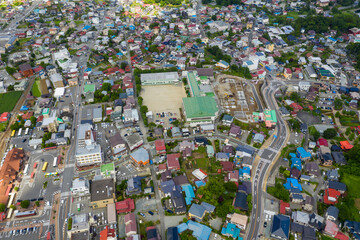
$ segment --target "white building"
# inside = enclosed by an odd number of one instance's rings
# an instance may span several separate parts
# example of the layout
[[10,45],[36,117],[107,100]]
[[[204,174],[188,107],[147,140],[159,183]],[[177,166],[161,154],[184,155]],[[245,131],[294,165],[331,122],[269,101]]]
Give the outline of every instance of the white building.
[[299,82],[299,87],[300,91],[305,91],[307,92],[311,86],[310,82],[302,81]]
[[99,164],[102,162],[102,154],[101,147],[100,145],[96,143],[92,130],[92,125],[88,124],[80,124],[78,130],[78,136],[76,146],[76,151],[75,155],[78,167],[79,166],[86,166],[90,165]]
[[89,181],[86,179],[81,179],[77,178],[73,180],[72,184],[72,188],[70,189],[73,195],[80,195],[78,196],[88,195],[90,194],[89,187]]

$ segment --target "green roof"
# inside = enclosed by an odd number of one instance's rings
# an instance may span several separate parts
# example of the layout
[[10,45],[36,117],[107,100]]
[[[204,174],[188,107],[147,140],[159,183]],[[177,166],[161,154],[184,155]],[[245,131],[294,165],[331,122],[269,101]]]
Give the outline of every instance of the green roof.
[[200,96],[200,91],[197,83],[195,74],[192,72],[188,72],[188,77],[190,86],[193,96]]
[[270,117],[266,117],[266,120],[269,120],[273,122],[277,123],[277,118],[275,110],[266,110],[264,111],[265,115],[267,115]]
[[49,114],[50,110],[49,108],[44,108],[42,112],[42,116],[43,115]]
[[199,97],[183,98],[183,101],[184,107],[186,114],[187,118],[199,118],[216,116],[218,109],[215,99],[213,97],[205,96],[201,96],[203,97]]
[[105,164],[101,165],[100,169],[101,171],[101,173],[106,174],[104,175],[109,176],[111,172],[115,171],[115,168],[114,163],[108,163],[110,164]]
[[88,84],[84,85],[84,91],[85,93],[90,92],[95,92],[95,85],[93,84]]
[[200,76],[200,80],[207,80],[209,78],[206,76]]

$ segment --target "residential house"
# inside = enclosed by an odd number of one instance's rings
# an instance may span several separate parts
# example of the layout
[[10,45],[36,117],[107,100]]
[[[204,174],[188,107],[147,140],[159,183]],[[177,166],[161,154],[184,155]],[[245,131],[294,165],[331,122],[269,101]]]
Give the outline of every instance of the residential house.
[[116,211],[118,214],[125,213],[129,213],[135,209],[135,203],[133,199],[129,198],[126,199],[122,201],[119,201],[115,203],[116,205]]
[[238,191],[233,201],[233,205],[235,209],[237,209],[241,210],[246,211],[248,210],[247,197],[248,196],[246,192],[242,191]]
[[325,214],[325,215],[326,220],[329,220],[334,222],[337,221],[339,214],[339,210],[338,208],[334,206],[330,206],[327,210]]
[[216,160],[219,161],[223,161],[221,162],[225,161],[229,161],[230,157],[229,153],[219,152],[217,153],[216,154]]
[[173,170],[177,171],[180,170],[180,162],[179,164],[180,153],[176,153],[174,154],[168,154],[167,157],[167,166],[169,170]]
[[116,132],[115,135],[114,135],[109,138],[109,142],[111,147],[112,153],[113,156],[117,156],[126,154],[127,152],[126,143],[124,139],[121,136],[119,132]]
[[303,209],[306,211],[311,212],[313,211],[314,203],[314,198],[311,196],[306,196],[305,199],[304,206],[303,204]]
[[129,196],[140,194],[142,190],[141,185],[141,177],[137,176],[138,177],[133,177],[129,179],[128,179],[127,183],[126,194]]
[[333,181],[328,181],[328,188],[334,189],[338,191],[342,194],[344,194],[346,191],[346,184],[341,182]]
[[342,194],[338,191],[334,189],[328,188],[326,188],[324,194],[323,201],[325,204],[329,204],[333,205],[337,203],[338,201],[338,199],[341,195]]
[[165,141],[162,139],[159,139],[155,140],[155,147],[157,154],[165,154],[166,152]]
[[26,63],[19,65],[19,67],[21,74],[25,77],[31,77],[33,74],[33,70],[30,64],[29,63]]
[[125,229],[125,233],[127,237],[138,234],[137,233],[137,226],[136,217],[134,213],[129,213],[124,216]]
[[291,217],[279,214],[273,217],[273,221],[270,232],[270,236],[276,239],[283,240],[285,240],[289,239],[290,223],[290,218]]
[[318,177],[320,174],[320,170],[318,164],[314,162],[309,162],[305,164],[305,169],[310,176]]

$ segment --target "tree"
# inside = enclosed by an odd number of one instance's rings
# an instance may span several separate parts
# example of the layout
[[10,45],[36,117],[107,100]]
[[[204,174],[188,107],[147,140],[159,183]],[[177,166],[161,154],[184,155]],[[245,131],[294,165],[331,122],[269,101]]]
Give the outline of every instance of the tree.
[[337,136],[337,131],[333,128],[328,128],[330,129],[326,129],[323,134],[324,138],[329,139],[331,139]]
[[23,200],[22,202],[21,200],[20,206],[23,208],[27,209],[30,205],[30,201],[28,200]]
[[40,202],[39,201],[35,201],[35,204],[38,208],[40,206]]
[[127,62],[123,62],[120,64],[120,68],[124,70],[125,70],[125,69],[128,65],[128,63]]
[[6,205],[2,203],[0,203],[0,212],[4,212],[6,208]]
[[224,186],[226,190],[226,191],[231,192],[235,192],[237,191],[237,187],[235,183],[233,182],[228,182],[224,184]]
[[8,85],[7,90],[8,91],[14,91],[14,85]]
[[5,69],[9,75],[14,75],[12,74],[16,73],[16,69],[11,67],[7,66]]

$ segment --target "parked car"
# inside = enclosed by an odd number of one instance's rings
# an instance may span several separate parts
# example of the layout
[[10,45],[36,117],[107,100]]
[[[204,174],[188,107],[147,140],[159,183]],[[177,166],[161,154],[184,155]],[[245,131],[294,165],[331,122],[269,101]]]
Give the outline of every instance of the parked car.
[[139,214],[143,217],[145,217],[147,216],[143,213],[141,213]]
[[151,211],[149,211],[147,212],[151,215],[153,215],[155,214]]

